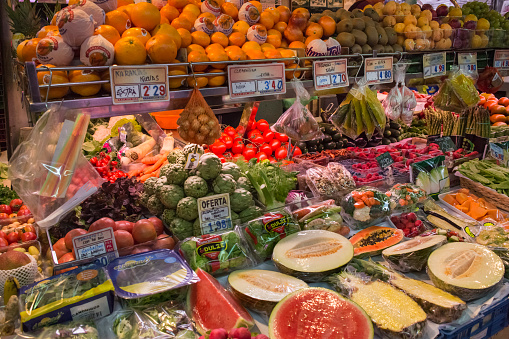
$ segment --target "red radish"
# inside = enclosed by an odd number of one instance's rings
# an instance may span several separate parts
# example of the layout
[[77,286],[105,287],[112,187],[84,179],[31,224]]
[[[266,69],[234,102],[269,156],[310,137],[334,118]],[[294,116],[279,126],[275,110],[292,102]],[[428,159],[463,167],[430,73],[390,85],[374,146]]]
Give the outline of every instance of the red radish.
[[230,330],[229,335],[230,338],[239,339],[251,339],[251,335],[250,331],[246,328],[245,327],[241,327],[239,328],[234,328]]
[[215,329],[210,332],[209,339],[228,339],[228,333],[225,329],[221,328],[217,329]]

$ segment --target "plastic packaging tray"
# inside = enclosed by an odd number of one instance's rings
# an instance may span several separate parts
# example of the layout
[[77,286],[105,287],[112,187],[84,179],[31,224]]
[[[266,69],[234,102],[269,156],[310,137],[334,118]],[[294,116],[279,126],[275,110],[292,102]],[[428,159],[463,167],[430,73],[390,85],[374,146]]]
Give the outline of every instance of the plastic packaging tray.
[[456,189],[456,190],[443,193],[438,195],[438,197],[440,201],[446,208],[447,209],[457,215],[467,220],[477,222],[477,220],[476,220],[465,213],[456,208],[448,203],[444,200],[445,195],[457,193],[457,191],[460,189]]

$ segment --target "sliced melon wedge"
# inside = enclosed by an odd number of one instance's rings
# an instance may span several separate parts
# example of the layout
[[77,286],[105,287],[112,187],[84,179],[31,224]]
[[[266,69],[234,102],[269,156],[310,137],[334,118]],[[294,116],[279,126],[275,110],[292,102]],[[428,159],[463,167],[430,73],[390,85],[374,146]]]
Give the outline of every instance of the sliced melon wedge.
[[492,251],[481,245],[470,243],[459,242],[455,243],[449,243],[436,250],[429,256],[427,271],[434,285],[457,296],[466,301],[477,299],[489,293],[494,290],[503,278],[505,270],[503,263],[499,257]]
[[332,273],[337,272],[342,266],[346,264],[352,259],[354,250],[352,245],[348,239],[336,233],[324,230],[309,230],[298,232],[284,238],[275,246],[273,254],[273,261],[278,270],[283,273],[291,275],[301,279],[307,282],[316,282],[321,280]]

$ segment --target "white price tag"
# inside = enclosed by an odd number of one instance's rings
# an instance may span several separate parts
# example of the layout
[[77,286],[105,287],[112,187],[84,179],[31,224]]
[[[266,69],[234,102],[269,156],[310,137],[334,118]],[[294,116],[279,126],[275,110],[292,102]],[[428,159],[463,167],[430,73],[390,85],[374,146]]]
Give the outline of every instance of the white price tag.
[[116,254],[117,248],[112,227],[107,228],[92,232],[73,238],[73,244],[77,260],[86,259],[102,256],[112,252]]
[[349,82],[347,72],[347,59],[339,59],[332,61],[315,61],[313,64],[315,89],[320,90],[343,87],[349,86]]
[[509,50],[496,50],[494,53],[494,62],[493,60],[494,67],[500,69],[498,70],[509,69]]
[[391,83],[393,80],[393,57],[381,57],[379,58],[366,58],[364,66],[365,76],[368,84],[373,85],[371,84]]
[[168,71],[166,66],[145,65],[139,66],[112,66],[110,69],[110,83],[112,91],[112,98],[113,104],[130,104],[148,102],[169,101],[168,82]]
[[186,164],[185,165],[185,169],[193,169],[197,167],[199,159],[200,159],[200,154],[194,153],[190,153],[187,158]]
[[423,72],[424,70],[423,78],[430,78],[438,76],[442,76],[446,74],[446,51],[441,53],[437,53],[427,54],[423,56]]
[[477,71],[477,54],[478,53],[475,52],[471,53],[459,53],[458,56],[458,63],[460,70],[467,71]]
[[207,197],[200,198],[197,200],[201,231],[203,235],[223,232],[233,228],[231,217],[230,200],[229,194],[225,193]]
[[270,95],[282,94],[286,93],[285,68],[284,63],[274,63],[270,64],[246,65],[232,65],[228,66],[229,89],[230,97],[232,98],[251,97],[269,94]]

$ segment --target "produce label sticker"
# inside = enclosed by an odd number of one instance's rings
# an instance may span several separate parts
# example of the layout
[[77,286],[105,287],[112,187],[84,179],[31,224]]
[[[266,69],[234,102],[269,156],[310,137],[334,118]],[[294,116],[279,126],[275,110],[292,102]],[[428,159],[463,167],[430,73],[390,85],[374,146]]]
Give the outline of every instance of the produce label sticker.
[[230,198],[228,193],[214,195],[197,199],[201,231],[203,235],[223,232],[233,228],[231,217]]
[[380,168],[384,169],[390,166],[394,163],[394,160],[392,158],[390,153],[389,152],[385,152],[375,158],[377,161],[380,167]]
[[205,239],[201,239],[196,242],[197,247],[196,248],[196,253],[198,256],[205,257],[212,260],[216,260],[218,257],[221,251],[227,251],[227,242],[223,240],[220,235],[214,235],[216,236],[211,236]]
[[112,66],[110,69],[110,83],[112,91],[112,98],[113,104],[129,104],[166,101],[170,100],[168,89],[168,71],[166,66],[157,66],[151,65],[141,66]]
[[112,227],[107,228],[92,232],[73,238],[73,244],[77,260],[87,259],[101,256],[105,256],[107,262],[108,262],[118,257],[117,248]]
[[189,169],[188,170],[196,168],[198,164],[198,162],[200,158],[200,154],[194,153],[193,153],[188,154],[188,155],[185,167],[185,169]]
[[494,53],[494,59],[493,63],[494,67],[499,69],[500,70],[509,69],[509,50],[496,50]]
[[381,57],[379,58],[365,58],[364,70],[366,79],[369,85],[385,83],[389,83],[393,82],[393,57]]
[[315,90],[321,90],[334,88],[345,87],[349,86],[349,81],[347,73],[347,59],[340,59],[332,61],[316,61],[313,63],[314,79]]
[[448,136],[443,136],[445,137],[436,138],[433,142],[437,144],[442,151],[443,152],[455,151],[456,149],[456,147],[454,143],[450,137]]
[[76,306],[70,308],[70,311],[73,321],[77,321],[79,320],[86,321],[90,321],[101,318],[111,313],[109,308],[109,304],[106,296],[105,296],[98,299]]
[[285,69],[284,63],[273,63],[271,64],[249,65],[228,65],[229,90],[230,96],[233,99],[248,97],[252,97],[264,95],[286,94]]
[[423,55],[423,62],[424,78],[429,78],[433,77],[446,75],[446,51],[441,53],[435,53],[427,54]]
[[460,70],[467,71],[477,71],[477,54],[478,53],[475,52],[471,53],[458,53],[458,63]]

